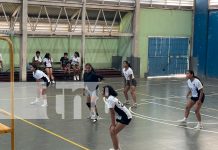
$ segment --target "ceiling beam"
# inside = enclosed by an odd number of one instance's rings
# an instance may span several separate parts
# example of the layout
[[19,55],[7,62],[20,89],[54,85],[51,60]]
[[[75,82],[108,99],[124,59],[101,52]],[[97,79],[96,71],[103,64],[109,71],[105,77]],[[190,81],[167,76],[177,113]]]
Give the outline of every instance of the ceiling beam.
[[[87,4],[86,7],[88,9],[97,9],[112,10],[117,10],[132,11],[134,10],[134,7],[130,6],[127,5],[127,6],[110,5],[102,4]],[[28,4],[31,5],[38,5],[49,6],[64,7],[82,8],[82,4],[76,3],[64,3],[52,2],[54,3],[49,2],[45,2],[33,1],[29,1]]]
[[0,3],[21,3],[21,0],[0,0]]

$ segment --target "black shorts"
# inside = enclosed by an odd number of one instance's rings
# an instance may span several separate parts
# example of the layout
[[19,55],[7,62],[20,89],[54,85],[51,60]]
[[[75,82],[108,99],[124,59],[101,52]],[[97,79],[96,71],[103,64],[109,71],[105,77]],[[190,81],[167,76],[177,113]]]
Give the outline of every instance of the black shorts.
[[[191,99],[193,102],[197,102],[199,99],[199,97],[191,97]],[[205,94],[203,94],[203,96],[201,100],[202,103],[204,103],[205,98]]]
[[[125,83],[124,82],[125,86],[131,86],[129,85],[134,86],[136,87],[137,83],[135,79],[131,79],[133,80],[126,80],[124,81]],[[130,85],[130,83],[131,83],[131,84]]]
[[120,119],[116,119],[116,121],[120,123],[125,125],[129,125],[129,124],[131,121],[131,119],[126,118],[122,118]]

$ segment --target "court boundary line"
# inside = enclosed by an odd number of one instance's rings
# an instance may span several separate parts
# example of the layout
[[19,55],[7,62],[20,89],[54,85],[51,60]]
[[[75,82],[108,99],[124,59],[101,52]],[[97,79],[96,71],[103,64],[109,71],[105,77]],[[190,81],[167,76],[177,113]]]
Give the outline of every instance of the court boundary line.
[[[57,137],[57,138],[69,143],[70,143],[70,144],[82,149],[83,150],[90,150],[90,149],[86,147],[81,145],[81,144],[78,143],[73,141],[73,140],[68,139],[54,132],[52,132],[52,131],[42,127],[38,125],[27,120],[15,115],[15,119],[16,118],[24,122],[25,123],[30,125],[41,130],[42,131],[43,131],[49,134],[55,136],[53,137]],[[4,113],[8,115],[10,115],[10,113],[2,109],[0,109],[0,112]]]
[[150,119],[146,117],[147,116],[142,117],[143,115],[133,112],[131,107],[129,107],[130,112],[132,113],[134,117],[139,118],[145,120],[146,120],[157,123],[161,124],[165,124],[165,125],[177,127],[186,129],[195,130],[200,132],[201,131],[209,133],[218,134],[218,131],[207,130],[203,129],[199,130],[191,127],[183,126],[174,124],[161,121],[156,120],[154,119]]
[[[137,92],[136,93],[136,94],[148,96],[154,98],[158,100],[162,100],[169,101],[182,104],[187,104],[185,102],[181,102],[170,100],[167,98],[158,97],[150,95]],[[218,111],[218,109],[208,107],[202,106],[202,108],[211,110],[216,111]],[[181,96],[182,97],[170,97],[173,98],[185,98]]]
[[[171,122],[178,123],[178,121],[169,120],[157,118],[152,117],[140,114],[137,114],[147,118],[155,120],[167,122]],[[152,103],[148,101],[145,101],[145,103],[141,103],[137,105],[141,106],[139,105],[145,105],[150,104],[159,105],[156,103]],[[214,116],[206,115],[206,114],[203,116],[207,117],[215,119],[218,119],[216,117],[214,118]],[[212,123],[214,122],[210,123],[205,123],[205,122],[202,124],[218,124],[218,122],[216,123]],[[193,124],[198,122],[186,122],[189,124]],[[181,109],[177,108],[180,110],[184,110],[185,109]],[[166,106],[160,105],[161,106],[165,107]],[[173,107],[168,107],[171,108],[175,108]],[[191,113],[194,113],[192,110]]]

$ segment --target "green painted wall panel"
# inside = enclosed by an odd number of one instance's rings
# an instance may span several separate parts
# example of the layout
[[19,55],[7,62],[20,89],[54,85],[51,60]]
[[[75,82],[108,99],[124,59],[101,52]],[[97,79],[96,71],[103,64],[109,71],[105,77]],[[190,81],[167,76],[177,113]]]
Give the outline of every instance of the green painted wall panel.
[[[132,37],[121,37],[119,38],[118,49],[118,56],[122,56],[124,61],[125,59],[126,61],[126,58],[131,56],[132,44]],[[120,32],[125,33],[131,33],[132,29],[132,20],[133,14],[131,13],[127,13],[122,19],[121,23],[120,24]]]
[[101,38],[97,39],[89,38],[87,39],[86,40],[86,44],[85,59],[85,63],[91,63],[96,68],[111,68],[112,60],[112,56],[116,56],[117,54],[118,43],[118,39],[116,38]]
[[180,36],[191,37],[192,33],[192,15],[193,15],[192,11],[171,10],[151,9],[143,9],[141,8],[140,12],[139,33],[139,55],[141,59],[141,66],[140,64],[141,75],[139,76],[143,77],[144,73],[148,71],[148,37],[151,36]]

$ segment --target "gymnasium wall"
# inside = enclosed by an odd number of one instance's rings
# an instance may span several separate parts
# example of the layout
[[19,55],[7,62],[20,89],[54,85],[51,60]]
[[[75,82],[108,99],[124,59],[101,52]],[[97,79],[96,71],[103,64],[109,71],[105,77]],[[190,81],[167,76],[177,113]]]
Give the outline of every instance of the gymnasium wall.
[[[28,39],[28,43],[27,62],[31,62],[32,58],[35,54],[36,50],[40,50],[41,51],[41,55],[43,58],[46,52],[50,52],[55,62],[59,62],[60,58],[63,54],[64,52],[68,52],[70,57],[76,51],[80,52],[81,48],[81,41],[80,37],[70,37],[72,38],[64,37],[29,37]],[[112,58],[113,55],[117,55],[118,43],[118,38],[94,38],[88,37],[86,40],[86,52],[85,61],[93,64],[95,68],[111,68]],[[0,41],[1,49],[0,47],[0,52],[2,53],[4,61],[4,70],[7,70],[9,62],[8,57],[9,59],[8,48],[7,43]],[[13,37],[11,38],[14,44],[15,48],[15,66],[19,67],[19,56],[20,42],[20,38],[18,37]]]
[[218,60],[218,27],[218,11],[216,10],[209,12],[208,31],[208,37],[207,54],[203,57],[205,57],[206,63],[206,75],[209,77],[218,77],[218,66],[217,68]]
[[[139,33],[139,56],[141,59],[141,75],[139,76],[143,77],[145,72],[147,72],[148,60],[148,36],[183,36],[187,37],[192,35],[192,11],[171,10],[151,9],[145,9],[141,8],[140,12]],[[111,68],[111,56],[116,55],[123,56],[123,61],[127,57],[131,56],[131,51],[132,47],[131,43],[132,39],[128,37],[122,37],[118,38],[110,37],[101,38],[95,37],[95,38],[89,36],[86,40],[86,61],[91,63],[97,68]],[[35,53],[35,51],[39,49],[42,53],[42,56],[44,56],[45,52],[50,52],[55,61],[59,61],[64,52],[68,51],[72,55],[75,50],[80,51],[81,47],[81,42],[80,37],[74,37],[70,38],[66,37],[28,37],[28,62],[30,62]],[[130,23],[132,20],[132,13],[129,13],[123,17],[120,26],[120,32],[130,32],[132,29],[132,24]],[[19,62],[19,37],[12,37],[15,45],[15,66],[18,66]],[[1,42],[0,41],[1,47],[0,51],[3,53],[3,57],[7,64],[9,63],[6,45]]]
[[[119,38],[118,47],[118,56],[122,56],[124,61],[125,59],[126,61],[126,58],[131,56],[132,46],[132,37],[121,37]],[[133,14],[131,13],[127,13],[122,19],[122,20],[120,24],[120,32],[125,33],[131,33],[132,29],[132,20]]]
[[140,12],[139,33],[139,57],[141,58],[140,75],[142,77],[143,77],[145,72],[146,74],[148,70],[148,37],[151,36],[176,36],[191,37],[192,33],[192,22],[193,12],[191,11],[171,10],[151,9],[143,9],[141,8]]

